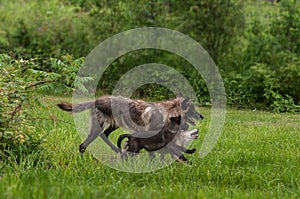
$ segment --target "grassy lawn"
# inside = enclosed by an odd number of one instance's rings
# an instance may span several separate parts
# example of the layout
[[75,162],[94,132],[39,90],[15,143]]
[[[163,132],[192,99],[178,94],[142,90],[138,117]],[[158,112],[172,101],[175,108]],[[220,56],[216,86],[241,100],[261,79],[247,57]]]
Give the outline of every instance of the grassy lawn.
[[[32,107],[32,114],[37,118],[48,118],[51,112],[58,120],[54,121],[35,118],[36,128],[34,132],[41,136],[46,136],[41,150],[27,156],[22,157],[19,164],[15,163],[13,157],[0,165],[0,197],[5,198],[300,198],[300,114],[278,114],[265,112],[228,109],[225,126],[216,146],[206,157],[200,158],[196,153],[192,155],[185,155],[194,163],[190,166],[175,162],[169,166],[153,172],[136,174],[117,171],[95,160],[88,152],[81,157],[78,151],[78,146],[82,141],[76,131],[71,114],[59,110],[54,104],[71,98],[48,97],[42,101],[47,107]],[[200,149],[202,140],[209,124],[210,110],[206,108],[199,109],[206,118],[198,124],[201,135],[200,139],[193,142],[192,146]],[[60,119],[69,123],[59,121]]]

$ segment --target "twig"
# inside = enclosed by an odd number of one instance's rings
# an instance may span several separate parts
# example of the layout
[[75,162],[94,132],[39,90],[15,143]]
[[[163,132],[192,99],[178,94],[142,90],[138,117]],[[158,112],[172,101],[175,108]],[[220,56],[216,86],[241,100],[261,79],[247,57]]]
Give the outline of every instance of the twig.
[[15,115],[21,110],[22,106],[23,99],[22,102],[21,100],[11,114],[10,120],[13,120]]

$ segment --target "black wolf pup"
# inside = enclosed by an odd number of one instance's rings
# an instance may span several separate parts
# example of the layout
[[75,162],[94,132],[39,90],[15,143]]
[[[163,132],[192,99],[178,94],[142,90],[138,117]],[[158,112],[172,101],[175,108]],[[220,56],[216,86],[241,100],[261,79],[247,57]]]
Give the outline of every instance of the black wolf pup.
[[[132,134],[126,134],[120,135],[117,142],[117,146],[121,149],[121,143],[124,138],[128,138],[124,146],[125,150],[122,155],[127,158],[128,155],[133,156],[138,153],[143,149],[148,151],[152,159],[154,158],[154,151],[157,151],[161,153],[161,159],[163,159],[165,153],[170,153],[173,158],[177,160],[181,160],[187,163],[187,160],[182,153],[186,153],[190,154],[194,153],[197,149],[188,149],[184,146],[189,140],[189,138],[196,139],[199,137],[197,135],[198,131],[197,129],[189,131],[183,131],[179,129],[181,122],[181,117],[180,115],[177,117],[171,117],[169,122],[167,126],[163,127],[158,133],[153,136],[149,137],[144,137],[142,132],[136,132]],[[185,122],[181,128],[185,130],[189,127]]]

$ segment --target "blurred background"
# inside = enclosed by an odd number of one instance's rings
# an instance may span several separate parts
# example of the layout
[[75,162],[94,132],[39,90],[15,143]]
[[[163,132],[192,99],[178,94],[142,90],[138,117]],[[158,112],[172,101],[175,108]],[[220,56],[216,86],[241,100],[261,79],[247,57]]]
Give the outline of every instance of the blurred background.
[[[228,107],[268,110],[279,112],[299,112],[300,89],[300,3],[295,0],[268,1],[264,0],[245,0],[241,1],[225,0],[210,0],[202,1],[188,0],[184,1],[168,0],[141,0],[137,1],[129,0],[120,1],[114,0],[59,0],[42,1],[38,0],[0,0],[0,61],[1,65],[2,97],[7,96],[3,90],[11,91],[8,85],[15,84],[14,89],[20,86],[33,88],[41,93],[54,93],[67,94],[75,87],[81,88],[85,92],[89,92],[83,85],[93,77],[83,78],[74,83],[76,72],[90,51],[102,41],[122,31],[140,27],[163,27],[179,31],[191,37],[200,43],[208,52],[218,67],[223,78],[227,94]],[[116,82],[125,72],[138,65],[153,62],[165,64],[174,68],[185,76],[190,82],[196,92],[200,106],[210,106],[209,93],[204,81],[198,73],[182,58],[165,51],[146,49],[129,53],[113,62],[99,83],[99,94],[106,94],[111,92]],[[159,100],[173,97],[169,90],[159,85],[146,85],[135,92],[134,97],[138,97]]]

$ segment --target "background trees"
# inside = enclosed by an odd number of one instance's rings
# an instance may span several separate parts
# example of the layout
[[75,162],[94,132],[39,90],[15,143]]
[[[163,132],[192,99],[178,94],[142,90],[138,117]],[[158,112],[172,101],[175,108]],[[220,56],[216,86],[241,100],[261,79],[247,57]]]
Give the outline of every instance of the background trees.
[[[64,59],[61,57],[69,54],[76,58],[84,57],[100,42],[116,33],[134,28],[147,26],[164,27],[180,31],[200,42],[216,63],[222,74],[227,92],[229,106],[254,108],[280,111],[298,111],[300,98],[299,82],[300,72],[299,60],[300,48],[300,29],[299,2],[289,0],[272,3],[263,0],[251,1],[215,0],[199,1],[190,0],[186,1],[138,0],[140,1],[126,0],[121,2],[113,0],[98,1],[92,0],[83,1],[79,0],[67,1],[41,1],[31,0],[26,2],[21,0],[14,1],[2,0],[0,5],[0,47],[3,54],[7,54],[16,59],[36,59],[33,68],[42,71],[60,73],[61,71],[50,66],[48,58]],[[197,92],[199,102],[203,105],[209,103],[209,94],[202,78],[194,72],[187,62],[178,56],[157,50],[148,49],[130,53],[112,63],[99,86],[102,91],[109,93],[120,76],[134,66],[145,63],[156,62],[170,65],[187,77]],[[155,85],[150,85],[136,92],[138,97],[165,98],[171,97],[168,90]]]

